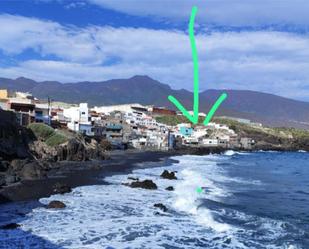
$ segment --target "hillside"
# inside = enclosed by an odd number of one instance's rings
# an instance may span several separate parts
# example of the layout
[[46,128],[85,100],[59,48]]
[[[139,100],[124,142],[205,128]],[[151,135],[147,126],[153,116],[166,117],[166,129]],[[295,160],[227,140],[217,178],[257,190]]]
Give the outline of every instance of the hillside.
[[[278,128],[264,127],[254,126],[238,122],[234,120],[223,118],[214,118],[213,121],[220,124],[226,124],[233,130],[241,137],[248,137],[252,138],[256,142],[252,149],[255,150],[264,150],[295,151],[300,150],[309,151],[309,131],[304,130],[300,129],[290,128]],[[159,122],[170,125],[176,125],[187,121],[183,116],[161,116],[155,118]]]
[[[53,81],[37,82],[30,79],[22,78],[13,79],[0,78],[0,88],[6,88],[11,90],[28,91],[38,98],[45,99],[50,96],[53,100],[74,103],[87,102],[91,105],[106,105],[132,103],[151,104],[159,106],[165,106],[170,108],[174,108],[167,99],[167,96],[171,94],[178,98],[188,109],[192,108],[192,92],[185,90],[175,90],[170,88],[168,84],[163,84],[147,76],[135,76],[128,79],[116,79],[99,82],[62,83]],[[246,118],[272,126],[285,126],[309,129],[309,103],[290,99],[270,94],[252,91],[238,90],[224,90],[228,94],[228,98],[219,109],[217,115],[222,115]],[[200,111],[207,113],[210,107],[215,101],[223,90],[209,90],[200,93]]]

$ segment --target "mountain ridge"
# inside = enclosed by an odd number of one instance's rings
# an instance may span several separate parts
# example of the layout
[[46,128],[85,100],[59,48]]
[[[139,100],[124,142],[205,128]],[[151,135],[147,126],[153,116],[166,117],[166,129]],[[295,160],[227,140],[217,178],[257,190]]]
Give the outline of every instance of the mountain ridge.
[[[72,103],[87,102],[92,106],[97,105],[107,105],[132,103],[151,104],[176,109],[167,99],[167,95],[174,95],[188,110],[192,109],[193,97],[193,93],[185,89],[176,90],[171,88],[168,84],[164,84],[146,75],[137,75],[127,79],[113,79],[105,81],[97,81],[95,82],[87,81],[72,83],[62,83],[55,81],[36,81],[24,77],[20,77],[15,79],[0,78],[0,88],[5,88],[12,91],[26,91],[31,92],[36,98],[45,99],[49,96],[56,101],[60,101]],[[211,106],[222,92],[226,92],[228,97],[217,111],[217,115],[223,115],[250,119],[254,121],[263,123],[272,126],[288,126],[309,129],[309,102],[295,100],[283,97],[273,94],[247,90],[219,89],[211,89],[200,92],[200,111],[207,113]]]

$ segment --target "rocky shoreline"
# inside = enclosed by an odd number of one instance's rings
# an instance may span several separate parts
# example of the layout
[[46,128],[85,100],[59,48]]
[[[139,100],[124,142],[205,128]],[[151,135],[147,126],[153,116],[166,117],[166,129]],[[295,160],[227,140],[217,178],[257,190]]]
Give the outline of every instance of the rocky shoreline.
[[[170,157],[180,155],[196,155],[219,154],[224,153],[227,149],[219,148],[187,148],[171,151],[139,151],[135,150],[121,151],[113,151],[108,154],[109,159],[103,160],[93,160],[77,162],[75,161],[65,161],[54,163],[54,165],[46,174],[43,178],[33,179],[24,179],[16,183],[0,188],[0,204],[13,201],[20,201],[37,199],[49,196],[53,194],[69,192],[70,189],[78,186],[100,184],[105,184],[104,177],[116,174],[129,174],[134,168],[167,166],[176,161],[171,160]],[[134,187],[142,187],[146,184],[150,185],[150,189],[155,187],[150,183],[139,182],[139,179],[128,179],[135,182]],[[177,179],[173,172],[162,172],[162,177]],[[173,191],[172,187],[166,191]]]
[[[146,152],[134,151],[114,151],[109,153],[110,159],[102,160],[93,160],[81,162],[65,161],[55,163],[54,167],[47,172],[44,178],[32,179],[24,179],[18,182],[0,188],[0,204],[13,201],[20,201],[37,199],[61,192],[66,188],[70,189],[78,186],[100,184],[105,184],[104,177],[116,174],[130,173],[135,167],[145,167],[154,166],[167,165],[173,161],[168,158],[176,153],[165,152],[145,151]],[[57,186],[64,186],[59,188],[55,191]]]

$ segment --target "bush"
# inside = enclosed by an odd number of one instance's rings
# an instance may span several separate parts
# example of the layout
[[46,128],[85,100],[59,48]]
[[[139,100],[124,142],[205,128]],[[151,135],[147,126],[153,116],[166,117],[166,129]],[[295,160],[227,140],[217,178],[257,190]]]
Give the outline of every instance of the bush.
[[55,134],[49,137],[45,142],[47,145],[53,147],[64,143],[68,141],[68,138],[61,134],[57,133],[55,133]]
[[36,137],[41,139],[44,140],[48,139],[50,137],[55,134],[55,130],[49,126],[41,123],[33,123],[28,125],[28,128],[32,130]]

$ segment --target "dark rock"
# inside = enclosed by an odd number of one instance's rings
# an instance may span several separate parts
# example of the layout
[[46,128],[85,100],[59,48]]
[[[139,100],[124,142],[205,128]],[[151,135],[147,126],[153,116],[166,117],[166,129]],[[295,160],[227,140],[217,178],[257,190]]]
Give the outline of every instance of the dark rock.
[[5,180],[7,185],[15,183],[21,180],[20,179],[20,178],[14,175],[9,175],[8,173],[5,177]]
[[152,189],[157,189],[157,185],[151,180],[146,180],[142,181],[137,181],[130,183],[125,183],[124,185],[134,188]]
[[15,159],[16,160],[12,160],[10,165],[11,169],[15,172],[21,171],[23,168],[25,164],[29,163],[29,160],[27,159],[23,160]]
[[170,186],[165,189],[169,191],[174,191],[174,190],[173,186]]
[[162,178],[171,180],[175,180],[178,178],[175,176],[175,172],[169,172],[168,170],[164,170],[164,171],[161,175]]
[[71,187],[65,184],[60,183],[56,183],[53,188],[53,192],[56,194],[63,194],[68,193],[72,191]]
[[26,158],[31,157],[28,148],[28,143],[32,138],[29,133],[27,129],[18,125],[16,121],[16,117],[14,113],[10,111],[4,111],[0,109],[0,156],[5,160],[11,161],[12,159],[21,158]]
[[70,139],[67,145],[67,160],[72,161],[84,161],[87,159],[86,156],[86,152],[84,144],[79,142],[77,139]]
[[15,229],[21,226],[22,225],[20,225],[16,223],[11,223],[4,225],[0,227],[0,229],[8,230]]
[[129,180],[138,181],[139,181],[139,178],[131,177],[126,178]]
[[0,172],[4,172],[8,170],[9,166],[9,162],[5,161],[2,161],[0,157]]
[[167,210],[168,210],[166,206],[161,203],[156,203],[158,204],[154,204],[154,207],[161,209],[163,212],[167,212]]
[[52,209],[61,209],[66,207],[66,206],[63,202],[59,201],[55,200],[57,201],[52,201],[48,204],[47,208]]
[[20,172],[19,174],[20,178],[27,180],[30,180],[41,179],[45,177],[46,177],[46,172],[42,168],[37,162],[33,161],[33,162],[28,163],[24,165],[24,166]]
[[6,185],[6,178],[5,174],[0,174],[0,187]]

